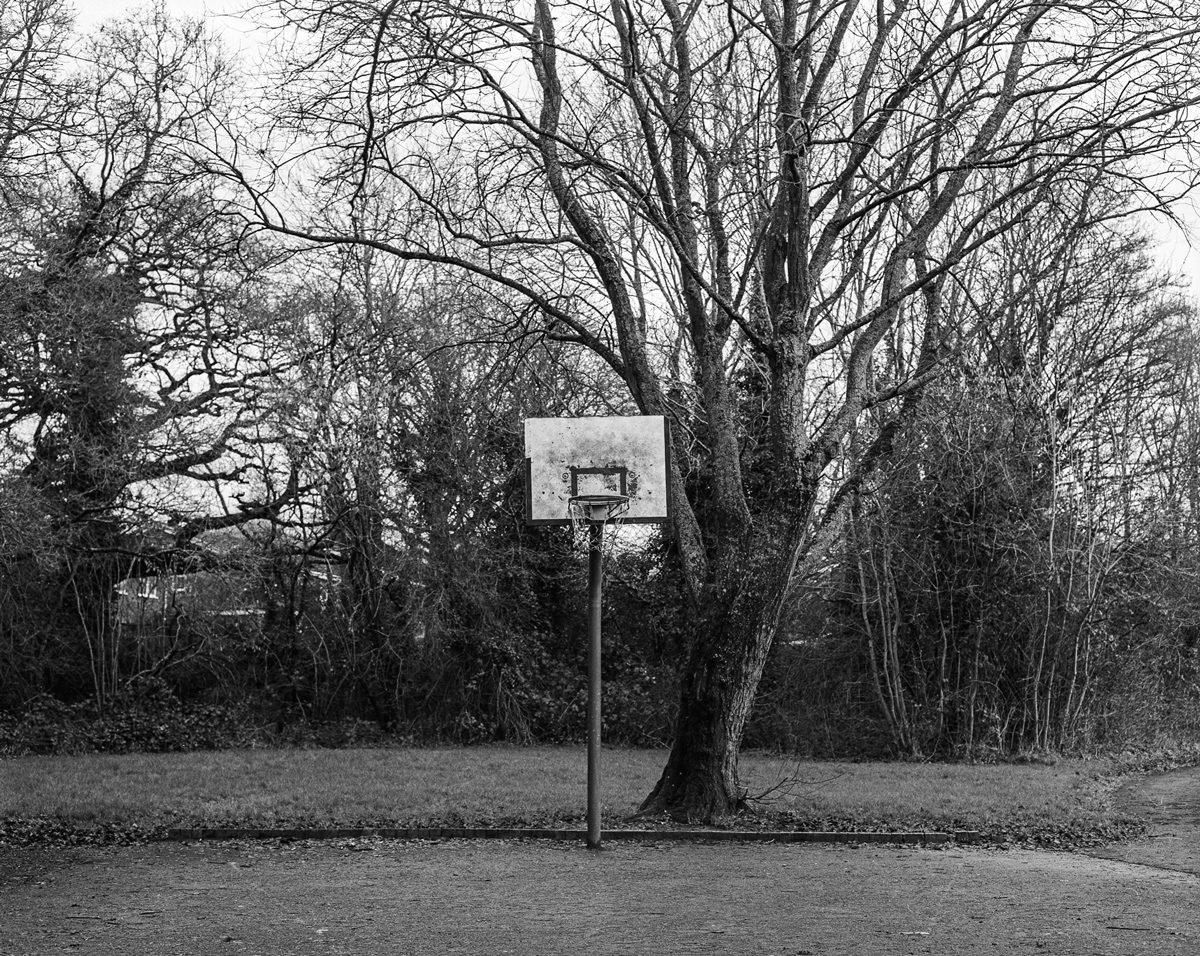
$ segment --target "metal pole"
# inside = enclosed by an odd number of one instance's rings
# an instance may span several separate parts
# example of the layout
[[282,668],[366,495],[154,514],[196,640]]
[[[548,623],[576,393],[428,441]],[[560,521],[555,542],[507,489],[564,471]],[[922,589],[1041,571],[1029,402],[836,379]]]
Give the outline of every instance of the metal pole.
[[600,799],[601,689],[601,624],[602,592],[602,549],[604,526],[602,522],[595,522],[589,528],[588,634],[589,638],[588,661],[587,738],[587,848],[599,850],[601,843]]

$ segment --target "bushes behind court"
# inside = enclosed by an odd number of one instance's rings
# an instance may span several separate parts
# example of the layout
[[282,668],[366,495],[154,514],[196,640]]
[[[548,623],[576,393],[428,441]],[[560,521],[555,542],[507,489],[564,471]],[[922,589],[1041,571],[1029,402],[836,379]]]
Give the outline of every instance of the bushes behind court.
[[236,747],[249,742],[249,729],[237,708],[227,705],[205,704],[183,704],[164,680],[149,678],[133,681],[101,709],[92,698],[68,704],[44,694],[31,700],[19,715],[0,713],[0,755],[156,752],[204,750]]
[[[296,566],[282,574],[277,556],[264,563],[257,585],[266,612],[252,619],[191,613],[120,630],[108,640],[120,678],[114,692],[100,696],[91,680],[88,636],[72,632],[67,614],[61,632],[22,643],[0,681],[6,712],[0,710],[0,753],[28,753],[203,749],[266,742],[337,746],[395,740],[426,742],[553,742],[583,739],[586,695],[585,566],[565,553],[561,532],[545,535],[546,556],[532,548],[526,559],[470,568],[427,582],[384,581],[380,613],[368,628],[336,588],[323,594],[305,586]],[[605,739],[614,744],[655,745],[668,741],[675,694],[673,661],[678,658],[682,631],[669,581],[644,585],[650,555],[630,555],[610,566],[605,628]],[[25,593],[51,603],[56,592],[42,587]],[[620,579],[642,582],[636,589]]]
[[[405,742],[563,742],[583,740],[585,725],[585,629],[581,571],[565,560],[558,593],[525,603],[501,592],[475,604],[460,601],[456,615],[416,640],[411,633],[382,631],[373,645],[355,635],[335,605],[305,616],[295,629],[278,631],[193,625],[175,663],[157,676],[134,677],[101,703],[86,692],[65,701],[43,692],[0,715],[0,754],[198,750],[264,744],[339,746]],[[1166,627],[1121,644],[1094,637],[1090,694],[1096,704],[1069,712],[1075,736],[1034,737],[1019,733],[1030,701],[1018,679],[971,696],[969,683],[948,687],[940,700],[942,663],[907,617],[893,636],[892,657],[871,671],[872,645],[843,592],[813,591],[794,610],[786,635],[772,653],[746,737],[747,746],[824,756],[922,755],[992,757],[1038,749],[1087,751],[1190,737],[1200,726],[1195,688],[1197,654],[1186,633],[1173,642]],[[611,745],[661,745],[669,740],[677,690],[675,670],[684,646],[684,622],[672,581],[646,574],[647,556],[625,555],[609,564],[604,645],[604,739]],[[1008,627],[986,630],[990,643],[978,646],[988,668],[1026,666],[1028,633],[1018,630],[1014,613]],[[947,653],[969,661],[975,641],[950,632]],[[904,726],[880,702],[884,693],[907,704]],[[1146,608],[1126,607],[1124,613],[1153,623]],[[896,680],[875,681],[880,667],[896,668]],[[955,730],[973,725],[979,737],[973,741]],[[902,600],[925,600],[918,590]],[[1125,589],[1113,599],[1129,603]]]
[[[801,587],[766,669],[746,737],[746,745],[820,755],[997,756],[1034,750],[1091,751],[1200,734],[1200,596],[1192,519],[1178,501],[1123,498],[1117,523],[1103,487],[1067,496],[1051,468],[1044,414],[977,385],[970,394],[937,393],[896,451],[874,491],[862,494],[821,571]],[[586,562],[562,529],[531,529],[497,519],[486,534],[403,550],[384,545],[360,546],[341,564],[279,536],[265,539],[226,569],[237,585],[205,592],[238,596],[237,616],[192,609],[137,626],[83,626],[53,552],[10,565],[0,611],[0,746],[11,752],[202,748],[259,740],[337,745],[381,740],[555,742],[583,739],[585,714]],[[654,745],[669,741],[687,632],[704,624],[688,620],[669,549],[653,536],[608,558],[605,594],[604,737],[611,744]]]

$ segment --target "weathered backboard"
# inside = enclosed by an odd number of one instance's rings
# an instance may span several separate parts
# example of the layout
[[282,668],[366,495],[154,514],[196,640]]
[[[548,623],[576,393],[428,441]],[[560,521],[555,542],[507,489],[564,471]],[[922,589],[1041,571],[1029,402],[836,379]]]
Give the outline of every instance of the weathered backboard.
[[534,418],[525,421],[526,487],[526,519],[529,524],[571,525],[568,503],[573,496],[588,494],[616,494],[628,496],[628,507],[623,516],[623,523],[661,523],[669,518],[670,489],[668,459],[670,451],[668,426],[664,416],[616,416],[612,417]]

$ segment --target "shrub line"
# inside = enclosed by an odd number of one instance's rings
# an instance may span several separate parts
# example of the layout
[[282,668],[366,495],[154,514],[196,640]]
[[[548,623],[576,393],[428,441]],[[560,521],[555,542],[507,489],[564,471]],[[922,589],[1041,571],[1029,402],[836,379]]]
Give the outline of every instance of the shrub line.
[[[399,840],[487,839],[518,839],[575,841],[587,838],[584,829],[471,827],[379,827],[375,828],[174,828],[166,830],[161,839],[168,841],[251,839],[323,840],[332,839],[381,838]],[[724,841],[729,842],[941,844],[950,842],[974,843],[980,840],[979,831],[957,831],[953,832],[923,831],[882,832],[876,831],[784,831],[676,829],[672,830],[604,830],[601,835],[604,840],[639,842],[673,841],[688,842]]]

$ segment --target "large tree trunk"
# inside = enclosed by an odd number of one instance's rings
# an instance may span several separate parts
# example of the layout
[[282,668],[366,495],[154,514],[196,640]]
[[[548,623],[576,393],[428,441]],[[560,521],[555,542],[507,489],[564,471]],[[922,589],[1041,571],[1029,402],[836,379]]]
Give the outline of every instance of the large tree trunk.
[[749,634],[720,629],[704,634],[695,642],[685,671],[674,740],[666,766],[656,786],[640,807],[642,813],[666,812],[691,822],[708,821],[740,810],[746,796],[737,776],[740,745],[773,635],[760,632]]
[[643,814],[665,812],[690,822],[709,821],[732,813],[744,806],[746,793],[738,778],[738,758],[743,735],[804,544],[804,530],[812,507],[803,507],[786,534],[773,538],[762,533],[748,534],[723,576],[726,583],[711,586],[683,674],[674,742],[661,778],[638,810]]

